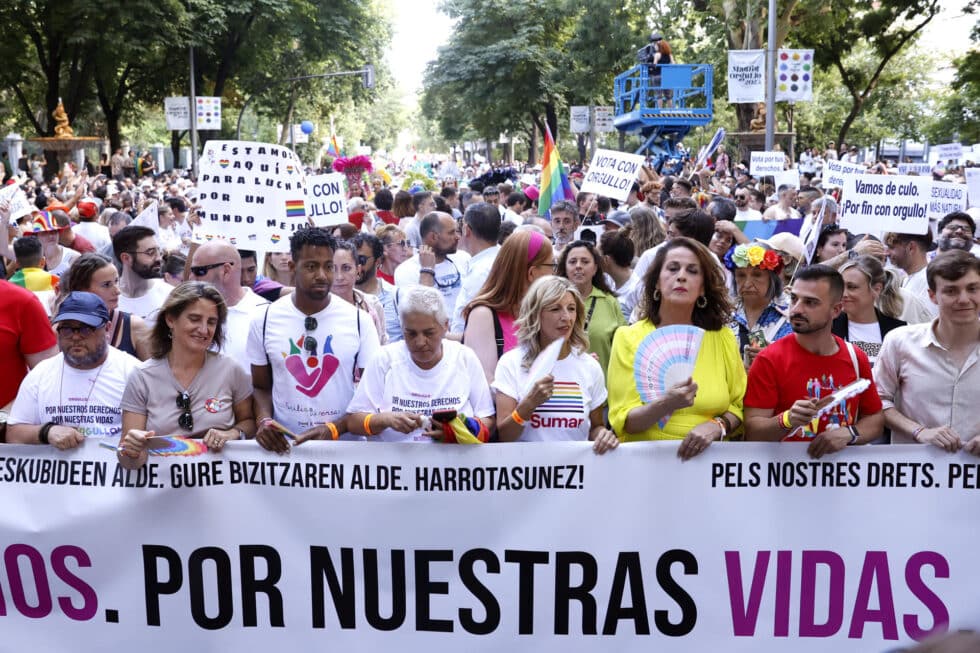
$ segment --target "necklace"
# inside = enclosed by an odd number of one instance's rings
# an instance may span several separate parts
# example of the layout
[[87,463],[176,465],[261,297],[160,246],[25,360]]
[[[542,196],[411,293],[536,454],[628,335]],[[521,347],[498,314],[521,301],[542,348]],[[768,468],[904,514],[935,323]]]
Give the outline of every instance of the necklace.
[[[89,408],[90,400],[102,371],[107,361],[106,359],[99,367],[99,369],[95,377],[91,382],[91,386],[85,401],[85,410],[83,414],[87,415]],[[63,356],[62,366],[59,384],[59,408],[64,407],[63,392],[63,387],[64,373],[66,364]],[[68,423],[63,413],[62,416],[62,423],[67,424]],[[81,426],[81,424],[74,424],[74,426]]]

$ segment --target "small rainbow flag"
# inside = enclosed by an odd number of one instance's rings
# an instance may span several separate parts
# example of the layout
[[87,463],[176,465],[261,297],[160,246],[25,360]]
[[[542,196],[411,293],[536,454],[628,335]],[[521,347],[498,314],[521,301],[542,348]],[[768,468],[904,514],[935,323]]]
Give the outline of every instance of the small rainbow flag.
[[556,147],[550,131],[550,127],[546,123],[545,128],[545,141],[543,154],[538,213],[542,216],[548,215],[551,207],[554,203],[563,200],[575,201],[575,193],[571,186],[563,167]]
[[331,156],[335,158],[342,156],[337,143],[335,135],[331,135],[330,141],[327,148],[327,155]]
[[548,400],[537,408],[534,412],[541,413],[584,412],[584,400],[581,388],[576,382],[566,382],[556,381],[554,384],[553,394]]
[[286,203],[286,215],[290,218],[305,217],[305,200],[288,200]]

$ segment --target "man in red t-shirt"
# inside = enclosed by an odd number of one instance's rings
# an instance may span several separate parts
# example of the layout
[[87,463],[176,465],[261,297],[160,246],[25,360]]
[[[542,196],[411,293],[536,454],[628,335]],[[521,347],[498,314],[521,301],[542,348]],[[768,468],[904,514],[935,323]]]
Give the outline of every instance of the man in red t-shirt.
[[[757,355],[749,371],[747,389],[744,399],[746,439],[758,441],[810,441],[809,454],[815,458],[837,451],[848,445],[869,443],[881,435],[884,423],[882,404],[873,381],[869,362],[865,354],[831,333],[832,323],[842,310],[843,279],[837,271],[825,265],[812,265],[802,270],[794,281],[791,294],[790,320],[794,333],[768,346]],[[871,385],[858,395],[831,405],[831,394],[859,378],[871,380]]]
[[[4,280],[0,280],[0,364],[0,410],[5,410],[13,401],[28,370],[43,360],[58,353],[57,341],[43,307],[32,292]],[[0,430],[0,442],[4,441]]]

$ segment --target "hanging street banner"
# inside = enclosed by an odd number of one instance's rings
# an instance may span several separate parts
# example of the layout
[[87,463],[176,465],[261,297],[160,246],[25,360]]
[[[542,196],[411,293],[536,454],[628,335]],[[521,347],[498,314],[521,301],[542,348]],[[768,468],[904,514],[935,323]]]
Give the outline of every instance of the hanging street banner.
[[289,236],[300,227],[307,224],[305,181],[302,162],[291,149],[279,145],[247,141],[208,141],[200,160],[199,201],[202,206],[200,231],[204,239],[224,238],[237,247],[262,251],[283,252],[289,250]]
[[250,442],[230,441],[222,452],[152,458],[142,470],[126,472],[117,465],[116,455],[89,439],[80,449],[62,452],[48,446],[0,445],[0,601],[5,651],[120,651],[138,641],[142,651],[324,650],[329,651],[533,651],[543,653],[681,651],[843,653],[902,649],[930,635],[980,625],[980,566],[976,562],[978,458],[918,445],[859,446],[812,461],[804,444],[717,443],[692,461],[679,461],[676,442],[634,443],[597,457],[588,442],[496,444],[478,446],[309,442],[279,457]]
[[779,102],[786,101],[790,102],[805,101],[812,101],[813,77],[813,59],[814,49],[779,49],[777,54],[776,77],[776,93],[775,100]]
[[851,163],[833,159],[829,159],[825,162],[823,176],[823,184],[824,188],[835,187],[839,188],[843,187],[846,174],[852,174],[859,175],[866,174],[867,169],[864,165]]
[[590,131],[590,117],[589,106],[570,106],[570,133],[586,133]]
[[625,152],[601,149],[597,149],[593,157],[580,190],[589,193],[593,193],[622,201],[626,201],[633,184],[636,180],[639,172],[645,161],[644,156]]
[[614,117],[614,107],[610,106],[594,106],[594,116],[596,131],[600,133],[607,133],[615,131],[615,127],[613,123]]
[[786,159],[785,153],[781,151],[754,151],[750,153],[750,175],[755,177],[770,176],[780,174],[784,171]]
[[346,177],[341,173],[331,173],[307,177],[306,184],[307,189],[306,204],[307,217],[317,226],[328,227],[348,222],[347,204],[345,190]]
[[842,187],[842,199],[840,203],[839,222],[842,227],[858,234],[887,232],[917,234],[925,234],[929,228],[930,205],[933,201],[932,179],[919,176],[900,176],[856,174],[846,173]]
[[[167,130],[190,130],[190,99],[186,96],[180,97],[168,97],[164,99],[164,110]],[[221,97],[198,96],[196,100],[196,128],[204,130],[215,130],[221,128]]]
[[733,103],[752,103],[765,101],[765,50],[728,50],[728,102]]

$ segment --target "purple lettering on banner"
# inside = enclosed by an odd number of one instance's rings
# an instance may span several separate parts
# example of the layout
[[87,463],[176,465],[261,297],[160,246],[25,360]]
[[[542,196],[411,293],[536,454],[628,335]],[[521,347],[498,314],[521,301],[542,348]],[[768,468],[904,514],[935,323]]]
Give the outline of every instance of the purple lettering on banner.
[[777,552],[777,569],[776,582],[774,635],[778,637],[789,637],[789,627],[792,578],[792,551],[782,550]]
[[923,629],[918,615],[910,614],[903,615],[903,625],[908,636],[915,640],[920,641],[935,634],[947,632],[949,625],[949,612],[942,600],[927,586],[921,576],[922,567],[929,565],[934,569],[936,578],[948,579],[950,575],[949,564],[945,557],[934,551],[921,551],[911,556],[906,565],[905,572],[905,581],[910,591],[926,608],[931,613],[933,621],[932,627],[928,629]]
[[[881,622],[883,637],[887,640],[898,640],[898,635],[894,601],[888,565],[887,553],[882,551],[868,551],[865,557],[854,606],[848,637],[856,640],[863,636],[865,622]],[[871,609],[870,602],[873,583],[877,586],[877,609]]]
[[81,607],[76,608],[69,597],[58,597],[58,603],[63,613],[71,619],[78,621],[84,621],[94,618],[98,608],[98,600],[94,589],[69,570],[66,565],[67,558],[73,558],[77,563],[78,567],[91,567],[91,560],[85,551],[79,547],[71,545],[64,545],[55,548],[52,552],[51,557],[52,570],[57,578],[76,591],[81,596],[82,602]]
[[[43,557],[35,548],[25,544],[13,544],[4,551],[4,563],[10,584],[11,598],[17,610],[23,615],[30,618],[42,618],[48,616],[52,609],[52,600]],[[27,601],[23,580],[18,559],[23,556],[27,558],[30,564],[37,596],[37,606],[30,606]]]
[[766,577],[770,555],[770,551],[757,551],[756,557],[748,599],[747,601],[743,590],[740,556],[738,551],[725,551],[725,558],[734,636],[754,636]]
[[[800,620],[799,637],[830,637],[838,632],[843,622],[845,564],[840,555],[831,551],[802,551],[802,563],[800,607]],[[830,571],[828,587],[826,594],[828,614],[825,624],[815,624],[816,596],[816,569],[818,565],[826,565]]]

